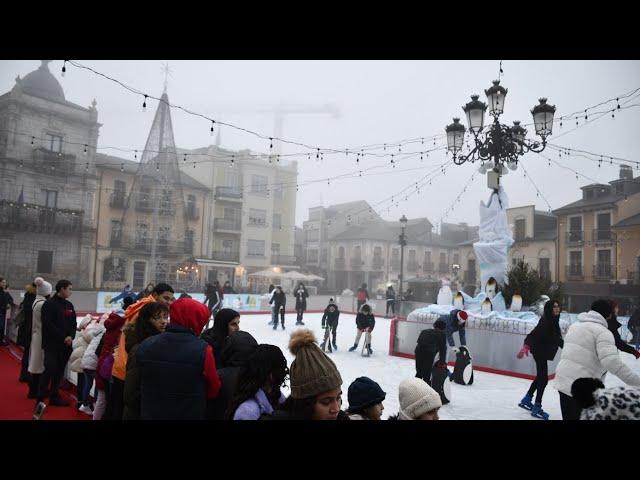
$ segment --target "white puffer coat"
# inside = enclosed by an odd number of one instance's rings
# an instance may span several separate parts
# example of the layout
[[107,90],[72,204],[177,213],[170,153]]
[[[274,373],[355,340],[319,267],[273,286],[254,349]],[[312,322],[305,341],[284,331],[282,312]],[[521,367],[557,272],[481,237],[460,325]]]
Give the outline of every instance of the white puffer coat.
[[96,371],[97,367],[98,359],[96,352],[98,346],[106,330],[102,324],[98,324],[94,329],[94,336],[85,351],[81,359],[81,365],[83,369]]
[[97,324],[92,324],[81,331],[79,335],[76,335],[72,345],[73,351],[70,357],[69,362],[70,369],[75,372],[79,373],[83,372],[82,362],[82,358],[87,348],[97,333],[96,328]]
[[570,326],[565,337],[560,361],[556,369],[556,376],[553,382],[554,388],[567,395],[571,396],[571,387],[574,381],[579,378],[595,378],[602,379],[607,370],[627,384],[633,386],[640,386],[640,377],[631,370],[620,358],[612,333],[608,329],[607,322],[598,312],[590,311],[578,315],[578,321]]
[[37,295],[33,305],[32,314],[32,334],[29,358],[28,372],[32,374],[40,374],[44,372],[44,352],[42,348],[42,329],[41,312],[42,306],[46,300],[45,296]]

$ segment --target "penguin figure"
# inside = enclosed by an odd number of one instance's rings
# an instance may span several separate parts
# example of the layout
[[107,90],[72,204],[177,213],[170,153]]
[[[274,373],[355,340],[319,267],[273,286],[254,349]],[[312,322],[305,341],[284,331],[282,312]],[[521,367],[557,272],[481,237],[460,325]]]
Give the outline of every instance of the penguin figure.
[[481,313],[483,314],[487,314],[491,312],[492,310],[492,304],[491,300],[488,297],[482,302],[481,307]]
[[449,372],[447,368],[438,367],[438,362],[435,362],[432,369],[431,382],[431,386],[440,396],[443,406],[451,402],[451,388],[449,378]]
[[492,299],[496,296],[497,292],[497,283],[494,277],[490,277],[487,282],[487,283],[485,287],[485,292],[488,298]]
[[516,312],[520,312],[522,308],[522,296],[517,293],[513,295],[511,305],[511,311]]
[[455,382],[461,385],[472,385],[474,378],[470,352],[466,346],[460,346],[459,350],[456,354],[456,359],[452,379]]
[[460,291],[458,291],[454,297],[453,302],[454,308],[456,309],[463,310],[464,308],[464,299]]

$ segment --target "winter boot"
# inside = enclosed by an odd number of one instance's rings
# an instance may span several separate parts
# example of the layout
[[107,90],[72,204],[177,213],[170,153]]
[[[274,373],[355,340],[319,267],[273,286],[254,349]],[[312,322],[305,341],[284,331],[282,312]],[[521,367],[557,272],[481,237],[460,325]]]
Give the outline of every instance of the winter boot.
[[276,330],[277,328],[277,323],[273,324],[273,330]]
[[531,416],[537,418],[545,420],[549,420],[549,414],[543,411],[541,405],[536,403],[533,407],[531,411]]
[[373,353],[372,348],[371,350],[371,345],[369,344],[368,343],[367,348],[369,355],[372,355]]
[[338,350],[337,345],[335,339],[333,342],[333,348],[336,352]]
[[349,347],[349,352],[352,352],[356,350],[357,348],[357,344],[354,344],[350,349]]
[[324,342],[323,341],[320,345],[321,348],[324,353],[326,350],[326,343]]
[[530,411],[533,409],[532,396],[531,396],[527,394],[520,402],[518,405],[520,407]]
[[332,353],[333,351],[332,349],[331,342],[328,342],[328,349],[329,353]]
[[281,325],[283,331],[284,329],[285,331],[285,327],[284,323]]

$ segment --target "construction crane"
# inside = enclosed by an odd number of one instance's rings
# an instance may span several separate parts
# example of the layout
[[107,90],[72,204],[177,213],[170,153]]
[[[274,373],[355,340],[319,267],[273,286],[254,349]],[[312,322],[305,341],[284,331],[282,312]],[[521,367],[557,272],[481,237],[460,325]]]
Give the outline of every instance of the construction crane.
[[[274,115],[274,121],[273,138],[284,138],[284,117],[290,115],[309,115],[318,114],[322,115],[326,114],[331,115],[334,120],[340,118],[340,111],[338,107],[332,104],[327,104],[316,106],[294,106],[281,103],[274,107],[262,107],[258,108],[252,107],[224,106],[224,105],[214,108],[215,115],[246,114],[269,114]],[[274,154],[281,154],[281,142],[274,142]],[[217,143],[219,143],[219,132]]]

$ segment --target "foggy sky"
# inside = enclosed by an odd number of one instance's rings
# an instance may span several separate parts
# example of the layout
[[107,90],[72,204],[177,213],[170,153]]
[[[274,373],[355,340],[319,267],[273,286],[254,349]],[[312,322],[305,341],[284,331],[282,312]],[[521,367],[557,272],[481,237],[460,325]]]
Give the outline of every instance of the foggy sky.
[[[391,143],[404,139],[442,134],[455,115],[467,125],[461,108],[475,92],[486,102],[484,92],[498,76],[499,60],[479,61],[169,61],[171,71],[168,88],[170,101],[211,117],[273,136],[274,120],[273,114],[233,113],[233,109],[244,111],[271,109],[281,103],[290,107],[316,107],[333,103],[342,111],[339,119],[320,114],[288,115],[284,122],[284,138],[325,148],[343,148],[376,143]],[[556,117],[577,111],[640,87],[640,61],[516,61],[504,60],[502,84],[508,91],[502,123],[531,123],[530,111],[541,96],[557,107]],[[399,162],[393,170],[388,159],[366,158],[359,169],[381,164],[374,175],[327,182],[325,178],[358,170],[354,155],[326,155],[322,164],[302,158],[299,162],[299,183],[324,177],[324,182],[300,188],[297,199],[296,225],[308,218],[308,207],[359,200],[374,203],[409,186],[435,166],[449,158],[441,150],[420,162],[419,157]],[[48,65],[63,87],[67,100],[87,107],[95,97],[100,124],[99,152],[133,159],[133,155],[100,148],[110,146],[143,149],[158,102],[149,100],[147,112],[142,112],[142,98],[90,72],[67,65],[66,77],[61,77],[61,59]],[[631,108],[603,118],[569,133],[576,122],[565,122],[561,130],[556,123],[549,141],[569,147],[640,161],[640,108]],[[379,212],[385,219],[396,220],[403,214],[410,218],[427,216],[435,225],[479,164],[447,167],[446,175],[404,202],[404,198],[387,213],[388,201]],[[579,187],[593,182],[553,165],[536,154],[527,154],[522,163],[553,209],[581,198]],[[78,61],[156,97],[162,93],[164,78],[159,61]],[[172,115],[176,145],[181,148],[196,148],[215,143],[208,121],[173,110]],[[484,174],[477,176],[446,221],[479,224],[478,203],[489,195]],[[549,208],[520,169],[505,176],[503,180],[512,207],[535,204],[540,211]],[[618,177],[619,166],[592,162],[579,157],[562,157],[561,163],[605,183]],[[269,142],[222,126],[221,147],[268,153]],[[41,64],[39,60],[22,61],[0,61],[0,95],[12,89],[17,75],[23,77]],[[304,151],[299,147],[282,145],[282,154]],[[420,143],[403,148],[403,152],[420,150]],[[558,153],[548,150],[545,154],[558,161]],[[537,138],[531,126],[527,138]]]

